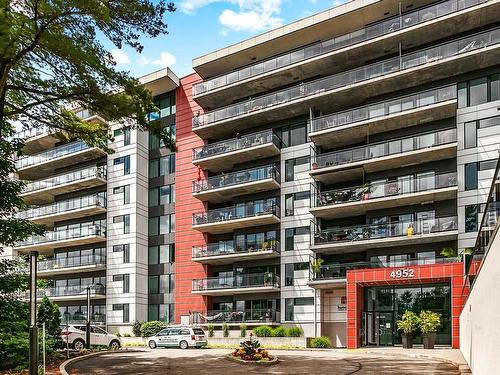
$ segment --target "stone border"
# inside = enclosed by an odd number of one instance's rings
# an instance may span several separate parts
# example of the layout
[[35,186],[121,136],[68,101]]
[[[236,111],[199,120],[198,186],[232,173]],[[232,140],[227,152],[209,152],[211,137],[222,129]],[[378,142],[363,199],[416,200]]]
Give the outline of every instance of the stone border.
[[277,364],[279,361],[277,356],[273,356],[273,359],[268,361],[247,361],[234,357],[230,354],[229,354],[225,356],[226,359],[233,362],[245,365],[250,365],[267,366]]
[[63,362],[59,367],[59,371],[60,371],[62,375],[69,375],[67,371],[66,370],[66,366],[70,364],[96,356],[105,354],[118,353],[125,353],[144,352],[143,350],[129,349],[122,349],[118,350],[105,350],[87,354],[87,355],[78,356],[78,357],[71,358]]

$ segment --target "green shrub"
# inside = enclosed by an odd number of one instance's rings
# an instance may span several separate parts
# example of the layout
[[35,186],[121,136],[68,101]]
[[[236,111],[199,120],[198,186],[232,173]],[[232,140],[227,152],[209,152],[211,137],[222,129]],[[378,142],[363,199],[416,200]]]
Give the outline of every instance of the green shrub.
[[286,330],[286,336],[289,337],[301,337],[302,333],[302,329],[299,327],[291,327]]
[[246,333],[247,327],[245,324],[241,324],[240,327],[240,336],[242,337],[246,337]]
[[142,324],[140,329],[142,338],[143,337],[147,337],[152,336],[156,334],[163,329],[167,327],[167,324],[163,322],[159,321],[150,321]]
[[441,314],[426,310],[420,312],[419,319],[419,326],[423,334],[432,332],[436,332],[441,324]]
[[120,332],[116,332],[115,335],[115,336],[120,337],[121,337],[121,333]]
[[283,327],[279,326],[273,329],[272,328],[271,336],[276,337],[285,337],[286,333],[286,329]]
[[122,336],[127,337],[131,337],[131,334],[130,333],[126,333]]
[[222,328],[223,332],[223,337],[229,337],[229,326],[227,324],[223,324]]
[[133,325],[132,328],[133,333],[135,337],[140,337],[141,335],[141,329],[142,323],[140,321],[136,320]]
[[410,334],[414,332],[418,326],[420,321],[419,317],[413,312],[408,310],[406,310],[402,316],[402,318],[396,322],[397,324],[397,329],[402,332],[406,334]]
[[213,324],[209,324],[207,325],[208,337],[213,337],[214,335],[214,328],[215,328]]
[[259,326],[253,329],[253,333],[258,337],[270,337],[272,334],[273,329],[271,327],[267,326]]
[[331,348],[331,342],[329,338],[324,336],[320,336],[322,337],[318,337],[311,340],[311,347],[314,348]]

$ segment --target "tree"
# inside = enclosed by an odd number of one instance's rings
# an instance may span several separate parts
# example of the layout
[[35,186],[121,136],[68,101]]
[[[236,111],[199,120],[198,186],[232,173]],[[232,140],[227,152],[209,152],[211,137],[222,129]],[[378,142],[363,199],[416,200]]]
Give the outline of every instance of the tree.
[[39,324],[45,323],[46,330],[48,335],[52,337],[57,338],[60,332],[61,316],[58,305],[49,300],[47,296],[44,296],[41,302],[38,307],[38,312],[37,319]]

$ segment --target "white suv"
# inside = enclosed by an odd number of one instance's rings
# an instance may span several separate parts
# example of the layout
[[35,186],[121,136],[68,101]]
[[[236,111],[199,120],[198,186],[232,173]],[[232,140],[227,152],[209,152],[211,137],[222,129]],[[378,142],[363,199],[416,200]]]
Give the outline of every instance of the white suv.
[[201,328],[186,326],[172,326],[162,330],[155,335],[148,338],[148,346],[152,349],[159,347],[178,347],[182,349],[186,349],[192,347],[200,348],[207,345],[207,340],[204,332]]
[[[117,350],[122,346],[120,338],[115,335],[111,334],[100,328],[95,326],[90,326],[90,344],[97,346],[106,346],[113,350]],[[73,348],[77,350],[81,350],[85,348],[86,332],[86,325],[70,325],[68,328],[64,327],[61,333],[61,337],[64,342],[68,341]]]

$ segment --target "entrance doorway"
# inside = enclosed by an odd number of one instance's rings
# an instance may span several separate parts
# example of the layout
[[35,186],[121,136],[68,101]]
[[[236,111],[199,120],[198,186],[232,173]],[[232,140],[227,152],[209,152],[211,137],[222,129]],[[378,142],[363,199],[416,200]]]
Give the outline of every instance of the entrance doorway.
[[363,318],[364,346],[394,346],[394,335],[395,331],[394,320],[394,312],[365,312],[363,314]]

